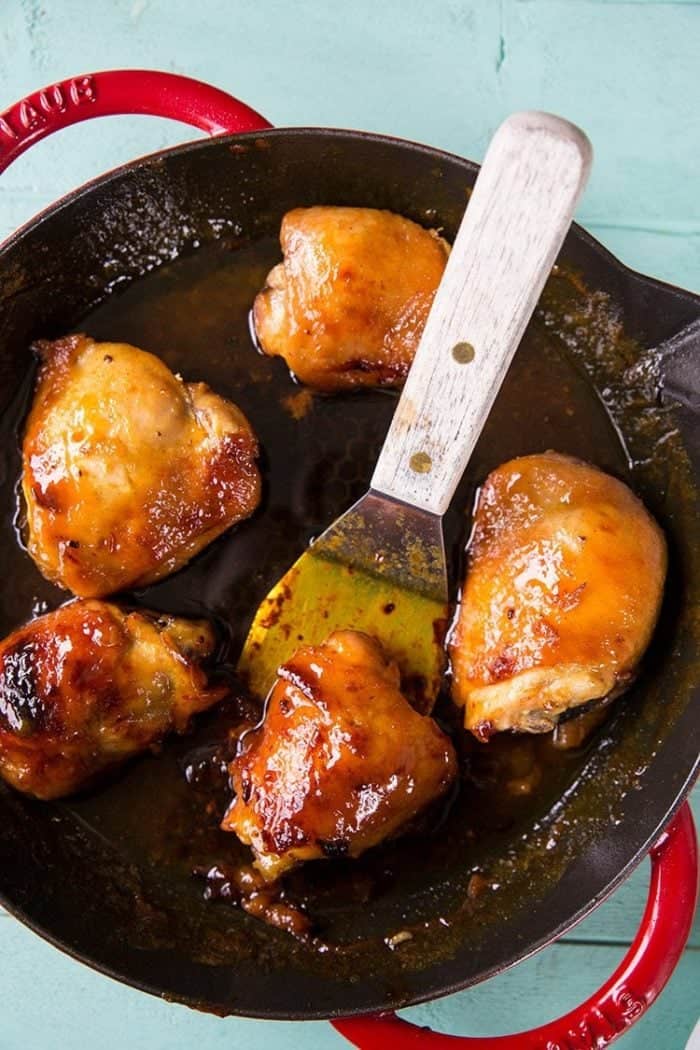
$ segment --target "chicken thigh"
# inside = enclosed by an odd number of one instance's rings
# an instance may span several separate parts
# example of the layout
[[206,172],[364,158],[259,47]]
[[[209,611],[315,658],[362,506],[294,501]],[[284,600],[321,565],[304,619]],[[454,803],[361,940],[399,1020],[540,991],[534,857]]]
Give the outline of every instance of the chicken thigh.
[[256,465],[257,443],[250,426],[239,409],[200,383],[188,384],[172,374],[161,359],[127,344],[98,343],[82,334],[36,345],[41,361],[34,400],[24,435],[22,486],[27,514],[29,552],[45,577],[83,597],[104,596],[127,587],[144,586],[176,570],[231,525],[252,514],[260,499],[260,478]]
[[221,700],[227,688],[210,684],[200,663],[214,652],[214,634],[208,623],[137,611],[125,612],[113,605],[94,600],[77,600],[26,624],[0,643],[0,774],[17,789],[45,800],[72,793],[89,782],[96,774],[159,742],[168,731],[184,732],[192,715]]
[[334,632],[322,645],[301,647],[281,669],[269,699],[263,725],[242,738],[242,751],[229,767],[236,796],[221,825],[254,849],[256,867],[270,881],[300,862],[325,857],[355,857],[403,827],[432,801],[443,795],[456,775],[456,757],[450,741],[431,718],[416,713],[401,693],[398,670],[374,639],[354,631]]
[[280,239],[284,260],[270,272],[266,286],[255,299],[253,317],[258,341],[265,354],[283,357],[294,375],[302,382],[324,392],[367,386],[401,386],[408,372],[448,256],[449,246],[440,236],[395,213],[367,208],[317,206],[292,210],[283,217]]
[[664,536],[650,515],[626,485],[592,466],[563,455],[548,453],[515,459],[491,472],[479,494],[464,591],[450,643],[454,700],[465,707],[465,726],[482,740],[503,729],[542,733],[553,728],[563,712],[595,699],[616,695],[628,684],[649,641],[661,603],[666,566]]

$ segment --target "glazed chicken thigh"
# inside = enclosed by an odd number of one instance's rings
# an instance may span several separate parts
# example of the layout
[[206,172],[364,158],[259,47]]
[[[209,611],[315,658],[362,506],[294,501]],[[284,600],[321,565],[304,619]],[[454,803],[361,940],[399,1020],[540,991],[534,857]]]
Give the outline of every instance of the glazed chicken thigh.
[[253,310],[255,330],[263,352],[282,357],[299,381],[326,392],[365,386],[400,386],[406,378],[450,250],[443,238],[392,212],[365,208],[318,206],[294,209],[283,216],[280,239],[284,260],[269,273],[266,286],[256,297]]
[[659,527],[627,486],[592,466],[566,456],[550,453],[514,459],[491,472],[479,494],[463,595],[450,645],[453,674],[453,699],[465,708],[465,726],[483,741],[500,729],[542,733],[555,727],[561,713],[595,699],[617,695],[632,680],[637,664],[650,639],[661,601],[666,567],[665,543]]
[[214,651],[214,635],[208,623],[142,612],[125,612],[113,605],[94,600],[77,600],[28,623],[0,643],[0,773],[14,788],[43,799],[60,797],[83,787],[98,773],[159,742],[168,731],[184,731],[191,716],[223,698],[225,687],[210,685],[200,663]]
[[256,466],[257,442],[249,424],[237,407],[215,394],[202,383],[184,383],[157,357],[127,344],[98,343],[85,336],[78,335],[36,345],[41,359],[34,400],[24,435],[22,488],[27,511],[28,549],[44,576],[84,597],[100,597],[128,587],[144,586],[176,570],[231,525],[252,514],[260,499],[260,477]]
[[270,881],[302,861],[326,857],[355,857],[406,825],[429,803],[444,794],[456,774],[456,758],[450,741],[431,718],[418,714],[401,694],[398,670],[375,640],[354,630],[334,632],[322,645],[301,647],[281,669],[270,696],[263,725],[242,738],[242,751],[229,767],[236,796],[221,825],[253,848],[257,868]]

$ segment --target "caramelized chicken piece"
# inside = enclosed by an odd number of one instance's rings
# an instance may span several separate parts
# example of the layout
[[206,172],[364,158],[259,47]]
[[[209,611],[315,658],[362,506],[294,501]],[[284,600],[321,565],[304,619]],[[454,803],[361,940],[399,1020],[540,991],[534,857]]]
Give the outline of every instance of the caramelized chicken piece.
[[159,358],[126,344],[97,343],[84,335],[36,344],[41,360],[35,396],[24,436],[22,485],[27,511],[29,552],[45,577],[83,597],[103,596],[127,587],[143,586],[175,571],[232,524],[252,514],[260,499],[260,478],[255,462],[257,443],[249,423],[235,405],[215,395],[204,383],[184,384]]
[[549,453],[514,459],[491,472],[480,492],[469,554],[469,565],[456,627],[450,643],[454,700],[465,707],[465,726],[483,741],[502,729],[544,733],[554,727],[563,711],[622,691],[630,681],[650,638],[661,602],[666,566],[665,542],[658,526],[627,486],[588,464],[560,454]]
[[256,297],[253,312],[256,335],[264,353],[282,357],[299,380],[323,392],[366,386],[400,386],[408,372],[449,253],[447,243],[435,233],[391,212],[362,208],[316,206],[291,210],[283,218],[280,237],[284,260],[269,273],[266,286]]
[[209,685],[200,663],[214,651],[214,634],[206,622],[139,612],[124,612],[114,605],[92,600],[77,600],[26,624],[0,643],[0,774],[18,790],[45,799],[60,797],[83,787],[98,773],[155,744],[169,731],[184,732],[192,715],[222,699],[226,687]]
[[229,767],[237,796],[222,821],[223,830],[233,831],[254,850],[256,866],[269,881],[301,862],[324,857],[355,857],[403,827],[432,801],[445,792],[456,774],[456,758],[450,741],[431,718],[417,714],[400,692],[399,674],[395,664],[388,662],[376,640],[355,631],[334,632],[322,645],[301,647],[281,669],[269,699],[263,725],[244,738],[243,751]]

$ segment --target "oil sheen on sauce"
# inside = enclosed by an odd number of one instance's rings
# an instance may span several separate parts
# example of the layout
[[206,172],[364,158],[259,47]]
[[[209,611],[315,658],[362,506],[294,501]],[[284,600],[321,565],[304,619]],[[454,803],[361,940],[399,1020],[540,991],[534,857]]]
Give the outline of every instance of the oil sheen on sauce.
[[[348,952],[378,934],[388,940],[409,923],[447,922],[451,909],[489,896],[490,869],[508,837],[541,821],[583,764],[587,741],[563,751],[548,737],[501,737],[484,746],[460,732],[452,706],[443,696],[435,715],[454,734],[463,767],[459,787],[430,823],[353,861],[334,860],[311,865],[288,876],[282,897],[266,898],[251,871],[249,851],[217,826],[229,800],[226,770],[240,727],[252,724],[260,713],[233,688],[231,699],[199,720],[190,736],[167,739],[159,754],[136,759],[100,790],[62,804],[70,818],[106,840],[132,865],[155,876],[182,911],[197,915],[196,936],[207,938],[211,959],[235,958],[243,950],[241,936],[260,947],[263,937],[222,906],[198,910],[203,894],[239,902],[255,916],[274,904],[267,921],[306,936],[313,925],[312,948]],[[293,382],[283,362],[259,355],[251,343],[247,319],[252,301],[280,250],[269,238],[232,250],[224,244],[210,246],[153,272],[99,306],[77,326],[96,339],[129,342],[157,354],[188,381],[205,380],[216,392],[235,401],[250,419],[261,443],[264,495],[257,514],[216,541],[181,572],[142,591],[123,596],[123,601],[180,615],[210,617],[219,631],[219,673],[230,675],[253,615],[261,599],[312,539],[365,491],[396,403],[395,395],[383,392],[314,397]],[[624,477],[628,460],[604,406],[582,373],[565,357],[545,324],[533,322],[516,357],[445,522],[454,582],[460,580],[475,491],[489,470],[513,456],[551,449],[581,457]],[[5,633],[24,620],[67,599],[65,594],[42,579],[24,553],[17,555],[14,485],[20,469],[16,439],[6,432],[1,497],[6,508],[0,548],[5,585],[0,603],[0,626]],[[30,392],[28,385],[3,425],[19,429]],[[384,932],[375,930],[379,912],[386,916]],[[405,899],[415,901],[414,916],[406,916]],[[455,878],[467,895],[455,901]],[[310,917],[294,929],[298,913]],[[277,952],[295,951],[276,942]]]

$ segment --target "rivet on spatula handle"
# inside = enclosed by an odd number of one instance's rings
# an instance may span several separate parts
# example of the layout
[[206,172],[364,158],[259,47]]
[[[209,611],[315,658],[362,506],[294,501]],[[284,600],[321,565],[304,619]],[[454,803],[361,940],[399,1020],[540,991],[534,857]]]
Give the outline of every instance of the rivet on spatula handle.
[[372,480],[372,489],[441,516],[447,509],[568,230],[591,167],[592,149],[584,133],[569,122],[546,113],[524,112],[509,117],[499,128],[491,143],[455,242]]

